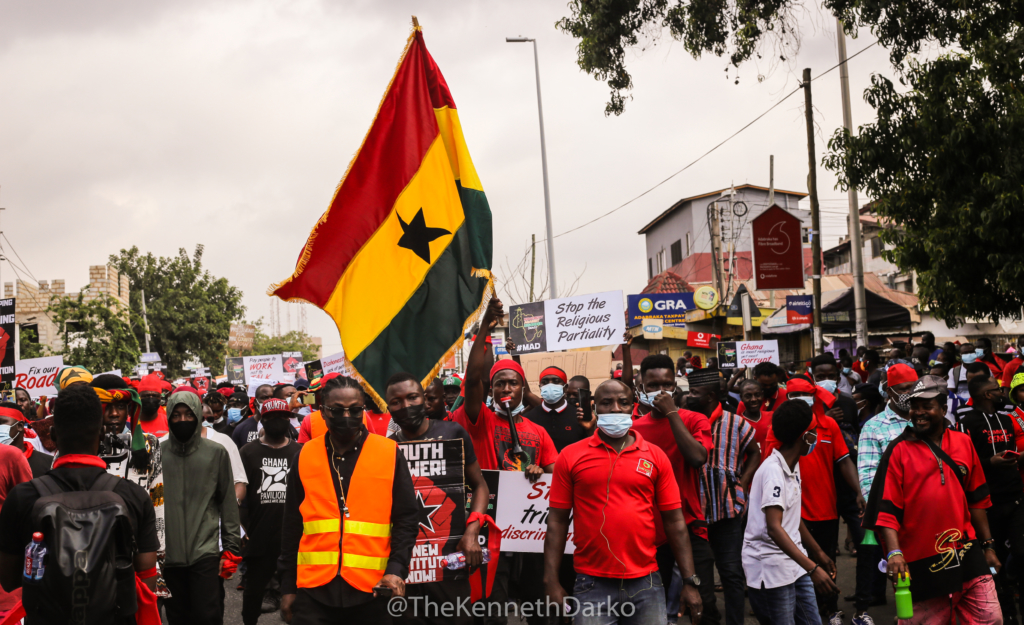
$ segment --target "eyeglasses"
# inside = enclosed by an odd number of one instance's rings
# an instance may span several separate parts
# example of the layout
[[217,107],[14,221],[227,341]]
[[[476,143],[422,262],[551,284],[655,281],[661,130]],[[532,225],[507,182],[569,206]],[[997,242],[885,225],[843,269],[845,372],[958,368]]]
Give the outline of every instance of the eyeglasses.
[[360,418],[364,411],[364,407],[359,405],[355,405],[350,407],[341,406],[335,407],[322,407],[322,410],[329,414],[334,418],[342,418],[347,417],[356,418]]

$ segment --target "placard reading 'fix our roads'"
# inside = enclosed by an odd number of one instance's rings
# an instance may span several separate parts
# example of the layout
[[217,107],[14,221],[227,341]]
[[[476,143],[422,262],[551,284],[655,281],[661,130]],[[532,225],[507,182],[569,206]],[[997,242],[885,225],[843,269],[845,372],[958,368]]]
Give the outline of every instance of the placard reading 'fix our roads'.
[[517,346],[516,353],[521,354],[620,344],[625,330],[625,318],[623,312],[622,291],[612,291],[510,306],[509,311],[510,337]]

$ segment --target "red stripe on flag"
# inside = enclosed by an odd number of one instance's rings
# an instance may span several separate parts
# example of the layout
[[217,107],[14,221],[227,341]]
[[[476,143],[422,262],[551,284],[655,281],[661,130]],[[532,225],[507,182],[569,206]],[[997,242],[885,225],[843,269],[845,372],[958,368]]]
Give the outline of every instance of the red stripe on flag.
[[417,31],[396,73],[365,139],[336,193],[325,216],[312,231],[300,255],[295,274],[275,289],[274,293],[283,299],[301,298],[322,308],[326,305],[348,265],[360,249],[388,217],[398,196],[418,170],[428,149],[439,133],[434,110],[435,106],[454,106],[447,85],[426,49],[421,32]]

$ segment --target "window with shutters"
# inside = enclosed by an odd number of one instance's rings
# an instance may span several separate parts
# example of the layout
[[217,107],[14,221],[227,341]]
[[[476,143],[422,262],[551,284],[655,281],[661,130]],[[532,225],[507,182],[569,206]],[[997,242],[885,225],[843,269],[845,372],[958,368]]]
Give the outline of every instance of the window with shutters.
[[674,266],[682,262],[682,242],[678,240],[671,245],[671,266]]

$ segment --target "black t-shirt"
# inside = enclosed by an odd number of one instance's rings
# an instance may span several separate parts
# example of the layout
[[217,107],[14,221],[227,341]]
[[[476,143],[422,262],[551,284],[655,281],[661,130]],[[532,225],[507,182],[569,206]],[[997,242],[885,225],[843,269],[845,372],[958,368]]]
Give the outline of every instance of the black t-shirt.
[[295,467],[301,446],[292,440],[284,447],[275,449],[256,440],[243,446],[239,452],[248,482],[246,505],[248,512],[247,534],[249,538],[246,554],[256,556],[265,555],[277,557],[280,551],[282,524],[288,471]]
[[1008,415],[1000,413],[986,414],[979,410],[969,407],[959,419],[958,429],[969,435],[980,461],[990,493],[993,504],[999,504],[1013,502],[1020,498],[1024,486],[1016,464],[1006,464],[999,466],[993,466],[990,461],[994,455],[1002,454],[1005,450],[1016,451],[1015,435],[1012,420]]
[[523,413],[523,417],[542,427],[546,430],[559,453],[567,446],[588,437],[589,433],[580,425],[573,410],[568,402],[563,400],[561,404],[554,409],[550,408],[544,403]]
[[[258,440],[259,436],[259,422],[254,418],[247,418],[236,425],[231,435],[233,441],[239,449],[251,442]],[[297,440],[298,434],[290,424],[288,434],[293,440]]]
[[[467,467],[477,461],[473,444],[468,432],[460,425],[452,421],[429,419],[427,431],[423,435],[416,438],[416,440],[449,440],[462,439],[463,443],[465,467]],[[408,442],[401,430],[387,437],[398,442]]]
[[[32,533],[41,529],[31,526],[31,510],[39,497],[39,493],[31,482],[23,482],[10,491],[0,510],[0,552],[23,557],[26,545],[31,541]],[[114,490],[125,502],[130,520],[134,528],[136,545],[139,553],[157,552],[160,548],[156,527],[156,517],[151,497],[145,489],[123,478]],[[99,476],[107,472],[97,467],[60,467],[50,470],[48,474],[59,482],[64,491],[87,490]]]
[[45,474],[50,470],[54,460],[54,456],[45,454],[35,449],[32,454],[27,459],[32,473],[32,477],[36,478]]

